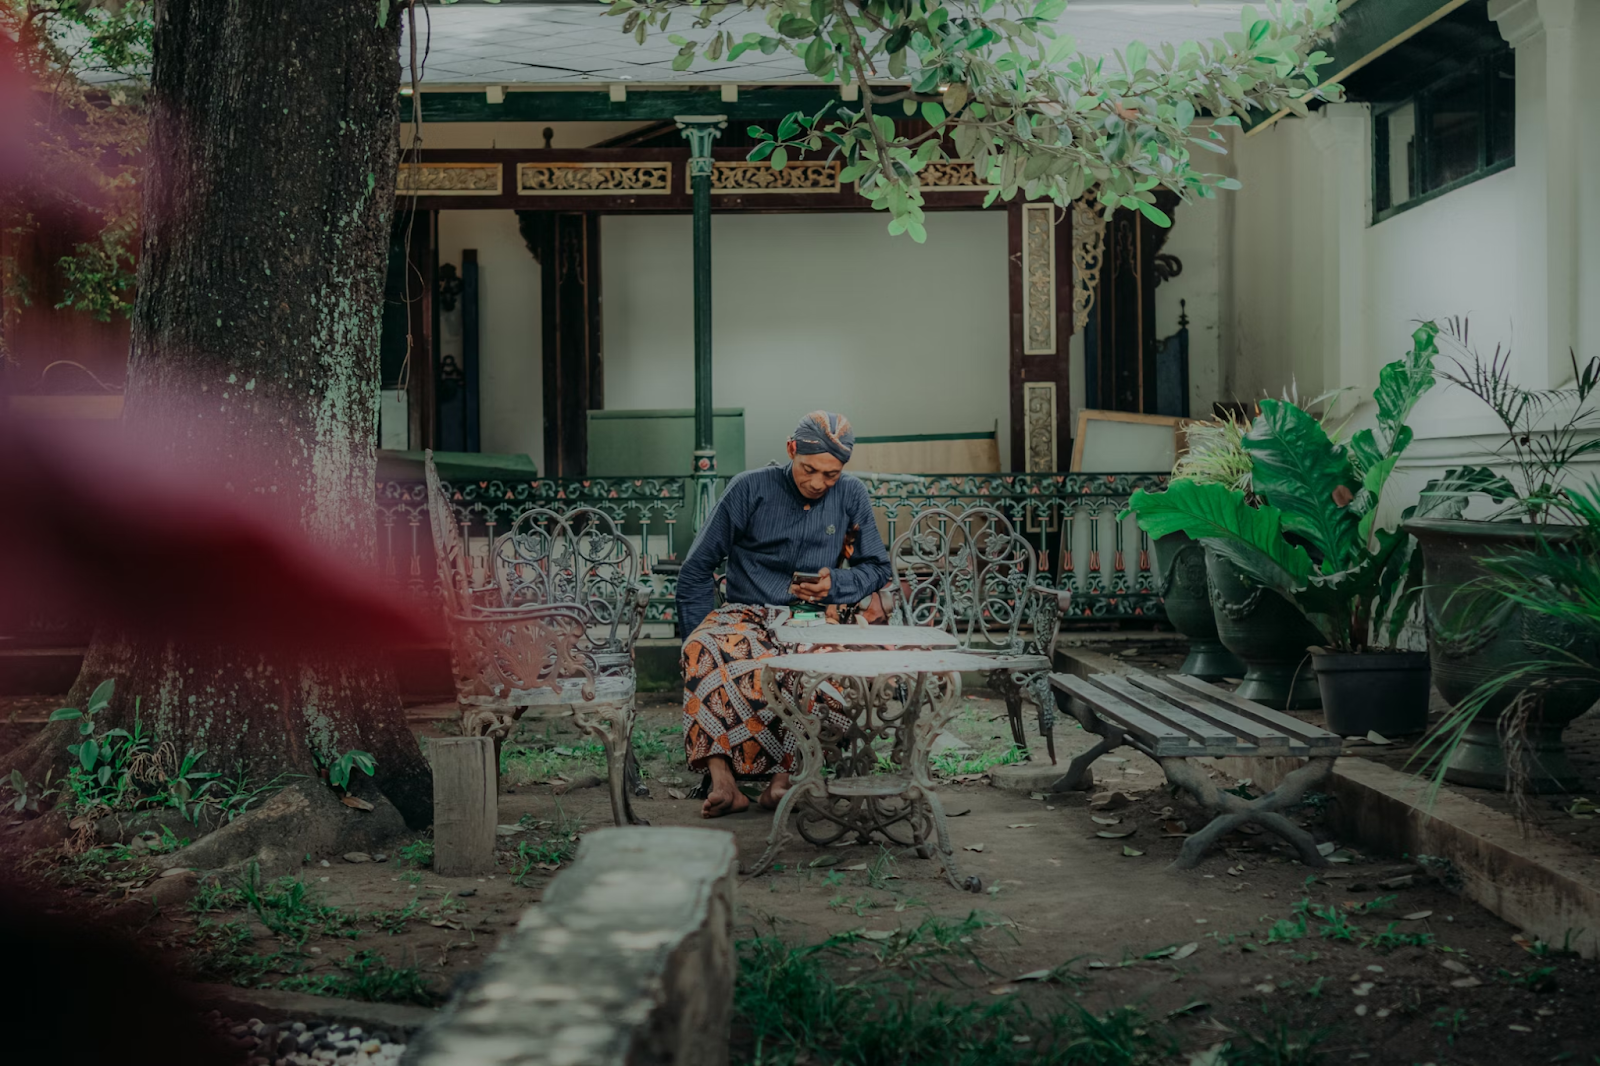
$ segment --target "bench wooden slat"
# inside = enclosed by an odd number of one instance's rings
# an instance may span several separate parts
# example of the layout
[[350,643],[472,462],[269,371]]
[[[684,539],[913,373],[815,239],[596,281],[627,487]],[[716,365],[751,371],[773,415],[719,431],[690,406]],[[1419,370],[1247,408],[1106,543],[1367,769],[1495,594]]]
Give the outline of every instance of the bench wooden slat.
[[1189,757],[1206,755],[1205,748],[1173,726],[1156,719],[1127,703],[1118,696],[1071,675],[1052,674],[1050,680],[1053,687],[1070,693],[1092,707],[1098,715],[1140,740],[1152,757]]
[[1157,720],[1168,723],[1189,736],[1204,747],[1206,755],[1221,756],[1256,753],[1258,746],[1254,742],[1169,702],[1136,687],[1126,678],[1108,674],[1097,674],[1090,679],[1094,684],[1115,694],[1128,703],[1148,713]]
[[1136,674],[1129,677],[1129,681],[1140,688],[1178,703],[1191,713],[1232,731],[1237,736],[1254,746],[1256,754],[1267,756],[1306,756],[1310,749],[1304,741],[1221,706],[1194,693],[1185,692],[1160,677]]
[[1338,753],[1343,747],[1342,737],[1308,724],[1281,712],[1265,707],[1194,678],[1176,674],[1166,676],[1171,683],[1262,723],[1268,725],[1304,742],[1312,755]]

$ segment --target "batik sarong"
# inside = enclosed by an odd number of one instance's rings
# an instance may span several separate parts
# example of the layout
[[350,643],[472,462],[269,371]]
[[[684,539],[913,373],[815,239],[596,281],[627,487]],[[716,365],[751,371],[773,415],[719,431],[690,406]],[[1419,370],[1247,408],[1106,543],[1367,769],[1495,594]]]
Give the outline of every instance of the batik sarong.
[[[803,649],[779,646],[772,629],[788,619],[787,609],[745,605],[726,605],[715,610],[693,631],[683,647],[681,662],[684,679],[684,733],[686,754],[690,768],[704,771],[708,757],[719,755],[729,758],[735,775],[762,776],[792,771],[796,749],[776,713],[768,709],[761,690],[762,659]],[[813,712],[838,714],[843,723],[843,705],[831,683],[819,686]],[[805,651],[834,650],[821,645],[804,647]],[[790,673],[784,682],[799,684],[799,675]]]

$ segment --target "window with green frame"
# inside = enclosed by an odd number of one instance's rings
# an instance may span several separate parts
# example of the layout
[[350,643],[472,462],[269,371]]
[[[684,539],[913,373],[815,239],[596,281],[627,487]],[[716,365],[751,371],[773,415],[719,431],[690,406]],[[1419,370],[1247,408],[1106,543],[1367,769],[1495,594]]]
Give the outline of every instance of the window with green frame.
[[1400,212],[1514,165],[1515,86],[1514,53],[1506,46],[1474,60],[1403,100],[1373,105],[1374,222],[1380,222]]

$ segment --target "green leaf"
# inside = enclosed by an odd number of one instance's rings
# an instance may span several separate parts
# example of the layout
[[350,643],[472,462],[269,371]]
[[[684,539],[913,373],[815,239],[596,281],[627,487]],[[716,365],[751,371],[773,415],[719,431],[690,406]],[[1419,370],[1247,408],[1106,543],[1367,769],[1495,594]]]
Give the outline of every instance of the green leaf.
[[1162,228],[1169,228],[1172,224],[1170,217],[1152,203],[1141,200],[1136,201],[1138,209],[1149,221]]
[[77,708],[69,708],[63,707],[56,710],[51,713],[48,719],[49,722],[62,721],[77,720],[83,717],[82,711]]
[[1415,518],[1460,518],[1464,512],[1468,496],[1481,493],[1500,503],[1517,498],[1516,490],[1505,477],[1483,467],[1464,467],[1447,470],[1444,476],[1429,482],[1421,492],[1415,510]]
[[1319,552],[1324,573],[1346,569],[1362,546],[1359,534],[1359,516],[1338,501],[1338,496],[1353,499],[1358,482],[1346,454],[1332,443],[1316,418],[1294,404],[1266,398],[1260,402],[1260,414],[1242,441],[1252,460],[1252,486],[1255,492],[1283,513],[1284,530],[1305,537]]
[[946,121],[947,116],[945,110],[939,103],[932,101],[924,101],[921,106],[922,117],[931,125],[937,126]]
[[1283,514],[1272,506],[1250,507],[1243,492],[1220,485],[1181,478],[1173,480],[1165,492],[1151,493],[1141,489],[1134,492],[1129,507],[1137,516],[1139,526],[1154,539],[1175,532],[1184,532],[1196,539],[1212,538],[1220,542],[1236,542],[1254,549],[1298,587],[1309,581],[1313,567],[1306,550],[1283,539]]
[[1440,329],[1434,322],[1426,322],[1413,332],[1413,349],[1401,359],[1390,363],[1381,368],[1375,396],[1379,426],[1389,436],[1389,453],[1396,453],[1395,445],[1401,428],[1422,396],[1433,386],[1435,380],[1433,360],[1438,351],[1435,339]]
[[86,771],[93,771],[100,751],[98,743],[92,739],[85,739],[78,747],[77,753],[82,768]]
[[92,716],[106,707],[111,700],[115,684],[115,679],[106,679],[98,685],[89,698],[87,705],[87,713]]
[[788,152],[785,147],[779,146],[771,154],[772,167],[776,170],[780,170],[784,168],[788,160]]
[[750,153],[748,157],[748,161],[761,161],[771,155],[777,146],[775,142],[769,140],[757,145]]

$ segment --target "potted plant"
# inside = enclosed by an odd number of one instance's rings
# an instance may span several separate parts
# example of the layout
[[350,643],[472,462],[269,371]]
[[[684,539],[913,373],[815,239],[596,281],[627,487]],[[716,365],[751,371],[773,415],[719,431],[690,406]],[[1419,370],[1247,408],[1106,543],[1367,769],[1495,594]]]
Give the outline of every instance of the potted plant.
[[[1209,681],[1243,676],[1249,668],[1220,641],[1203,546],[1180,529],[1151,542],[1167,619],[1189,640],[1189,652],[1178,671]],[[1173,468],[1172,477],[1211,482],[1248,492],[1250,476],[1250,459],[1242,444],[1244,429],[1231,415],[1214,422],[1193,423],[1185,428],[1187,450]]]
[[[1416,594],[1420,558],[1408,533],[1376,526],[1383,489],[1413,434],[1406,422],[1418,400],[1434,384],[1437,327],[1429,322],[1414,332],[1411,352],[1382,368],[1376,395],[1377,424],[1338,444],[1323,422],[1294,403],[1266,399],[1242,444],[1251,457],[1251,499],[1236,488],[1184,479],[1173,480],[1165,493],[1135,493],[1130,505],[1144,530],[1157,538],[1181,530],[1205,544],[1223,640],[1235,598],[1273,604],[1279,658],[1254,686],[1241,685],[1240,695],[1274,706],[1304,705],[1304,695],[1280,686],[1285,663],[1318,686],[1329,729],[1347,735],[1418,733],[1425,727],[1428,695],[1428,657],[1393,648]],[[1246,651],[1243,656],[1255,672],[1259,663]],[[1303,670],[1309,652],[1313,674]]]
[[[1499,349],[1486,361],[1469,346],[1464,323],[1453,323],[1446,336],[1460,354],[1443,377],[1482,400],[1501,425],[1505,440],[1493,456],[1510,477],[1481,466],[1453,469],[1423,490],[1425,511],[1404,525],[1420,542],[1425,563],[1423,601],[1435,684],[1455,710],[1427,739],[1444,779],[1467,785],[1541,793],[1573,790],[1579,783],[1561,742],[1565,726],[1600,699],[1600,649],[1577,621],[1594,605],[1584,584],[1584,559],[1596,548],[1594,496],[1571,492],[1564,486],[1572,462],[1600,449],[1600,412],[1593,401],[1600,382],[1600,357],[1580,368],[1573,356],[1574,385],[1564,389],[1530,390],[1513,383],[1508,352]],[[1492,503],[1484,519],[1462,517],[1474,496]]]

